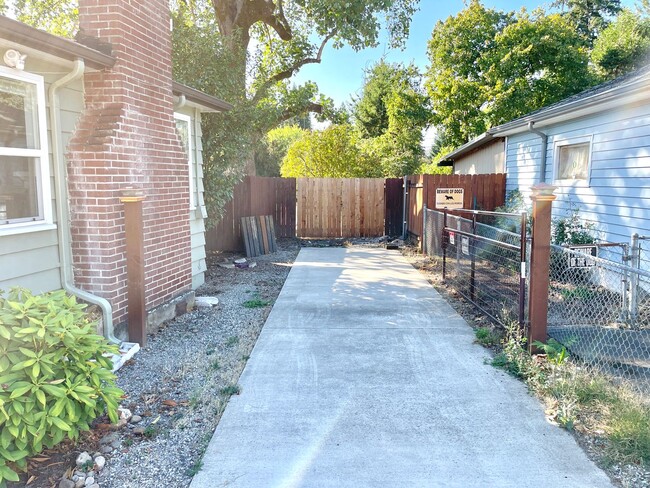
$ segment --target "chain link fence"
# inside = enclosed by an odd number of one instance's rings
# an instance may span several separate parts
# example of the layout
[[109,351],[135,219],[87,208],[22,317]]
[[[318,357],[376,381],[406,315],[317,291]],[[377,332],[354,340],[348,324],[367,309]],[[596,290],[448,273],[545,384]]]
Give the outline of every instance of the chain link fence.
[[[569,248],[551,246],[549,301],[548,305],[548,335],[567,347],[572,356],[619,379],[629,380],[634,387],[645,392],[650,391],[650,317],[647,312],[650,287],[650,272],[629,265],[631,258],[628,244],[594,244]],[[620,263],[603,257],[620,257]]]
[[[573,357],[617,379],[629,382],[632,387],[646,394],[650,391],[650,236],[639,236],[630,243],[600,243],[573,247],[551,246],[549,278],[548,315],[548,335],[566,347]],[[423,253],[445,260],[441,270],[448,285],[498,324],[517,317],[522,306],[521,267],[522,253],[520,249],[522,240],[521,224],[516,215],[483,215],[483,221],[447,214],[445,227],[445,213],[424,209]],[[522,323],[527,321],[527,284],[524,289]],[[523,256],[528,260],[530,253],[528,242]]]

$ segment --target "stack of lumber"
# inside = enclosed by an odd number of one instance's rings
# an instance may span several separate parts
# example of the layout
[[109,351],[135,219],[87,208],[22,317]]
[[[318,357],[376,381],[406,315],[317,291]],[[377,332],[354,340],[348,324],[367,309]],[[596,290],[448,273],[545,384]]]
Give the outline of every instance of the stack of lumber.
[[262,216],[242,217],[241,222],[242,234],[244,241],[247,257],[252,257],[272,253],[277,250],[276,243],[276,239],[273,216],[269,215]]

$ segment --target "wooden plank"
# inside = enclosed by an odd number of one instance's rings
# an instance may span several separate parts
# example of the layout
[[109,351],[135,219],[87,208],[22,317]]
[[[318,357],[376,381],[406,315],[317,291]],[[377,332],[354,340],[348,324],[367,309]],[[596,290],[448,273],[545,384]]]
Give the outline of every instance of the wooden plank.
[[266,224],[266,220],[265,216],[260,216],[255,219],[259,222],[258,223],[260,231],[261,243],[263,254],[268,254],[270,251],[270,246],[268,236],[268,230]]
[[250,241],[250,234],[246,221],[247,217],[242,217],[242,235],[247,256],[250,257],[252,252]]
[[272,215],[269,215],[265,217],[267,220],[267,227],[269,230],[270,252],[275,253],[277,250],[276,234],[275,231],[274,219]]

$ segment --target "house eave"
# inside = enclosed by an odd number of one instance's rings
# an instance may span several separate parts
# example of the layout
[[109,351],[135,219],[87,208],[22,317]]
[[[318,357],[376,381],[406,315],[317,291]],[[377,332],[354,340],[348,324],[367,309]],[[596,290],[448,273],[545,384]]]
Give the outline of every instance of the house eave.
[[5,39],[12,44],[26,47],[34,51],[48,54],[55,57],[69,61],[73,61],[77,59],[83,59],[86,66],[93,69],[99,70],[112,67],[115,63],[116,59],[109,55],[71,40],[50,34],[4,16],[0,16],[0,38]]
[[234,106],[216,97],[209,95],[190,87],[177,82],[173,82],[172,89],[174,95],[183,95],[189,104],[197,107],[203,112],[222,112],[232,110]]
[[487,131],[474,139],[461,146],[455,150],[445,155],[441,160],[454,160],[491,141],[496,138],[489,132],[491,131]]
[[650,100],[649,80],[646,78],[638,79],[627,85],[614,87],[610,90],[554,107],[534,113],[490,129],[486,131],[494,136],[503,137],[527,131],[530,122],[534,123],[535,128],[542,128],[594,114],[633,105],[642,102]]

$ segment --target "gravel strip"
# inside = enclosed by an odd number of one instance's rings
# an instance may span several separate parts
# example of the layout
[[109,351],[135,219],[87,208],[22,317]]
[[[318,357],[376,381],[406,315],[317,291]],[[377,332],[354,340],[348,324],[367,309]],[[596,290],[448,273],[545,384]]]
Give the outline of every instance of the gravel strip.
[[[251,259],[258,265],[250,269],[229,269],[218,266],[224,254],[212,255],[205,283],[197,292],[197,296],[213,296],[219,298],[219,304],[211,308],[200,308],[170,322],[154,336],[148,337],[148,344],[118,372],[118,384],[128,396],[121,406],[128,408],[136,417],[136,421],[113,433],[114,441],[102,444],[103,453],[107,458],[106,466],[97,480],[102,488],[157,487],[187,487],[201,464],[201,458],[231,394],[237,394],[237,382],[274,301],[279,293],[299,250],[299,244],[296,240],[278,242],[279,252]],[[249,300],[249,307],[242,305]],[[234,256],[228,255],[231,263]]]

